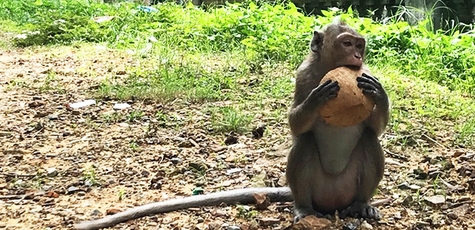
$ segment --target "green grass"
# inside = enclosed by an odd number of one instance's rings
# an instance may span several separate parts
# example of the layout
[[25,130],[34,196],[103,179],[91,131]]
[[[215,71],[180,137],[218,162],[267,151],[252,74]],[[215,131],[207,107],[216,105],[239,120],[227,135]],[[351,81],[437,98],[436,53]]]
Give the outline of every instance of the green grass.
[[211,120],[214,131],[219,132],[228,133],[232,131],[239,133],[242,133],[250,130],[250,124],[252,119],[252,115],[248,112],[246,112],[238,107],[230,106],[225,106],[223,107],[213,107],[210,111],[211,116]]
[[[154,65],[153,69],[145,70],[140,68],[134,69],[128,78],[124,82],[116,81],[113,79],[109,79],[103,82],[98,91],[99,96],[111,95],[119,99],[127,100],[132,98],[139,99],[155,98],[164,101],[168,101],[173,100],[178,97],[183,100],[195,102],[226,99],[226,93],[221,92],[235,87],[234,74],[224,74],[220,71],[212,71],[205,68],[202,62],[211,61],[211,60],[195,59],[193,56],[187,57],[180,56],[174,52],[167,52],[157,54],[162,59],[156,59],[152,61]],[[228,68],[219,66],[219,70]]]
[[[475,30],[460,30],[456,27],[448,31],[430,31],[432,22],[426,18],[419,25],[411,26],[397,15],[378,22],[365,18],[357,18],[351,10],[327,10],[322,17],[308,17],[300,13],[294,5],[288,3],[274,4],[248,2],[241,4],[230,4],[225,7],[202,9],[189,5],[184,7],[171,3],[157,5],[158,12],[148,13],[140,11],[135,3],[100,4],[95,1],[79,0],[10,1],[0,0],[0,36],[15,39],[0,42],[0,47],[16,47],[67,45],[86,43],[101,43],[112,48],[135,53],[138,65],[129,67],[126,75],[116,77],[112,75],[102,82],[97,91],[90,92],[99,99],[104,97],[122,100],[151,100],[162,104],[177,101],[201,105],[201,112],[208,115],[210,119],[211,130],[224,133],[232,131],[246,133],[265,118],[274,128],[285,123],[286,114],[292,98],[294,71],[308,52],[308,43],[314,28],[320,28],[338,16],[360,31],[367,39],[367,62],[386,87],[393,103],[392,116],[388,132],[392,137],[389,144],[403,146],[418,145],[414,140],[429,137],[434,140],[445,139],[444,144],[452,146],[474,146],[475,132],[474,98],[475,80]],[[139,121],[142,114],[138,111],[125,115],[104,115],[106,122],[116,122],[120,120]],[[157,112],[156,117],[166,126],[174,118],[165,112]],[[53,72],[44,84],[43,90],[57,89]],[[103,16],[113,16],[113,20],[98,23],[92,19]],[[21,81],[9,87],[21,87]],[[84,75],[95,76],[85,69]],[[14,38],[21,33],[24,38]],[[175,125],[185,125],[185,121]]]

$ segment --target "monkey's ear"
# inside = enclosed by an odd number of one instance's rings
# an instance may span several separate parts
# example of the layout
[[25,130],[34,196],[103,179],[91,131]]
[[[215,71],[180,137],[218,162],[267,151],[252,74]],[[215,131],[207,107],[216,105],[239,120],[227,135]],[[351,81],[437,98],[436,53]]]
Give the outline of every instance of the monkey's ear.
[[313,37],[311,42],[310,44],[310,48],[312,52],[317,52],[319,48],[322,44],[323,40],[323,33],[318,31],[314,31]]

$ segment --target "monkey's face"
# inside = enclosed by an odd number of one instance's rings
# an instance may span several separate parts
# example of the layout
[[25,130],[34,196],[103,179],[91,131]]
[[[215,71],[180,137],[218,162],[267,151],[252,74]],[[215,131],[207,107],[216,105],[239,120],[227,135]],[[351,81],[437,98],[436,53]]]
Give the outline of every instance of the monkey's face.
[[335,40],[333,44],[334,54],[339,54],[337,59],[335,61],[336,67],[343,66],[350,66],[361,67],[363,63],[363,58],[365,50],[365,41],[363,37],[347,32],[344,32],[338,35],[337,35]]

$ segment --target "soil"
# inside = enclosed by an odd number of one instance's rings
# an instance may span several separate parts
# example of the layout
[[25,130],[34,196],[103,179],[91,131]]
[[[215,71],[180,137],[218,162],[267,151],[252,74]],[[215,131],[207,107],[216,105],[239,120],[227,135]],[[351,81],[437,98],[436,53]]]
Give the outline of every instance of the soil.
[[[126,77],[128,68],[138,65],[139,61],[127,53],[94,46],[72,46],[70,47],[0,50],[0,229],[71,229],[75,223],[100,217],[150,202],[190,196],[202,190],[206,194],[222,190],[259,186],[285,186],[285,161],[290,143],[289,132],[285,119],[267,124],[268,128],[276,131],[256,140],[251,133],[227,135],[217,134],[196,126],[197,121],[209,119],[200,112],[200,105],[176,101],[165,104],[136,101],[97,100],[96,104],[76,109],[70,107],[70,103],[79,102],[90,99],[102,80],[109,77]],[[385,175],[374,198],[384,218],[379,221],[348,218],[343,220],[333,217],[319,221],[329,229],[475,229],[474,199],[475,181],[475,150],[451,146],[443,137],[408,137],[415,143],[403,147],[388,144],[393,134],[389,131],[381,138],[386,154]],[[263,210],[256,210],[254,205],[224,205],[189,209],[146,217],[116,225],[114,229],[292,229],[292,203],[273,203]],[[142,111],[143,116],[134,120],[128,109],[115,111],[112,107],[117,103],[128,103],[133,109]],[[164,125],[154,118],[157,110],[174,118]],[[112,121],[107,120],[114,111],[126,117]]]

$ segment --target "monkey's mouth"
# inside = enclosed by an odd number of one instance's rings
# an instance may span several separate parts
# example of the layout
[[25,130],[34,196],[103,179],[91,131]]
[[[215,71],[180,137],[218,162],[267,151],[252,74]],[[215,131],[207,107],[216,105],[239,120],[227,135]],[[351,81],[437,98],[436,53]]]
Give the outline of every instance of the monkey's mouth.
[[354,65],[343,65],[346,67],[352,70],[358,70],[363,66],[359,65],[360,66]]

